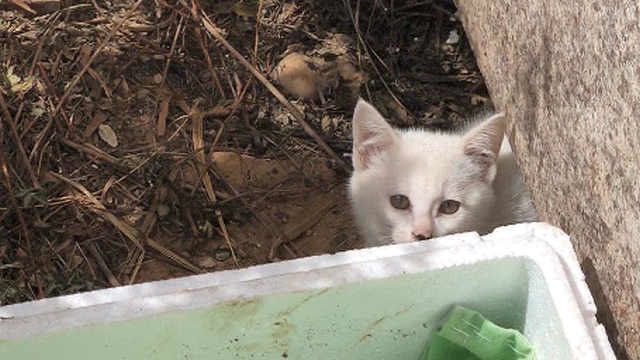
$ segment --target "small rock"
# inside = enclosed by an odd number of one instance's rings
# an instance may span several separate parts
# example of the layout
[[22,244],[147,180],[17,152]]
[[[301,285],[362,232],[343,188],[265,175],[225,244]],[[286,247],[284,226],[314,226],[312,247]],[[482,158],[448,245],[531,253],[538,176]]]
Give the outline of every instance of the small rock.
[[451,44],[455,44],[459,42],[460,37],[456,29],[452,30],[451,30],[448,37],[446,41],[446,44],[453,45]]
[[312,60],[307,56],[294,52],[283,58],[278,65],[274,73],[274,79],[279,82],[282,87],[289,93],[298,97],[308,99],[315,97],[318,91],[317,82],[317,75],[310,65]]
[[114,148],[118,146],[118,143],[117,136],[113,130],[110,126],[105,124],[101,124],[100,126],[99,124],[98,131],[99,137],[109,145]]
[[230,250],[226,248],[220,248],[215,251],[215,258],[216,260],[221,262],[225,261],[230,258],[231,254]]
[[210,256],[202,256],[195,259],[198,266],[202,268],[208,269],[213,268],[216,266],[216,261]]

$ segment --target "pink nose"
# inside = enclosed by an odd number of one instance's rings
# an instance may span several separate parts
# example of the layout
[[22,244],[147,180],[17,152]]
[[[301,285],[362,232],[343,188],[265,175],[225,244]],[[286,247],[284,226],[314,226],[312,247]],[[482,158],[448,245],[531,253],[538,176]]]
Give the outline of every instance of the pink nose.
[[427,218],[423,218],[414,220],[413,224],[412,235],[416,240],[425,240],[431,238],[432,236],[433,225],[432,224],[431,219]]

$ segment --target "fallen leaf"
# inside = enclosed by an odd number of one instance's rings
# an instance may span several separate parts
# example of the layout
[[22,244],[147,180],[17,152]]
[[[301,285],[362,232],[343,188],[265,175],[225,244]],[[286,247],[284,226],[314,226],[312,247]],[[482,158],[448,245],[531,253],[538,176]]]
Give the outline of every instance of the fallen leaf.
[[[27,0],[29,1],[21,0],[9,0],[8,2],[28,12],[33,15],[42,15],[53,12],[60,10],[60,0]],[[3,1],[0,0],[0,8],[2,5]]]
[[78,54],[79,62],[84,66],[87,64],[90,58],[93,51],[91,46],[87,44],[84,44],[80,49]]
[[17,75],[13,71],[15,66],[10,66],[7,71],[6,75],[6,79],[8,80],[10,86],[11,92],[16,94],[23,95],[30,90],[33,86],[33,77],[29,77],[24,79]]
[[114,148],[118,146],[118,143],[117,136],[113,130],[110,126],[105,124],[101,124],[98,128],[98,133],[101,139],[107,143],[109,145]]
[[26,3],[22,0],[9,0],[9,2],[15,5],[32,14],[35,15],[37,14],[35,10],[34,10]]
[[112,93],[111,89],[107,86],[106,82],[104,81],[99,73],[94,70],[88,67],[87,71],[90,75],[91,76],[100,84],[108,98],[112,98]]
[[331,131],[333,123],[331,118],[328,115],[324,114],[321,121],[321,126],[324,133],[328,133]]
[[166,130],[166,119],[168,115],[170,98],[168,97],[162,100],[160,107],[160,112],[158,118],[157,125],[156,130],[157,128],[157,135],[162,138],[165,134]]
[[121,77],[122,81],[119,83],[118,84],[117,89],[120,90],[120,93],[123,98],[127,98],[131,95],[130,94],[131,91],[129,86],[128,83],[124,77]]
[[107,115],[104,113],[100,111],[96,111],[92,120],[87,126],[83,134],[85,138],[90,137],[98,127],[107,119]]

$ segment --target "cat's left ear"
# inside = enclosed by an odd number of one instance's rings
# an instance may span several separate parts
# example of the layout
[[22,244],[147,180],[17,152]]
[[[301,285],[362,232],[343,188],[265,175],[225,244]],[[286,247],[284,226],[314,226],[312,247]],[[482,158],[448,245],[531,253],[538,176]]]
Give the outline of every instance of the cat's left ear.
[[353,131],[353,164],[356,171],[367,169],[370,165],[373,157],[390,149],[396,141],[396,133],[383,117],[372,105],[361,99],[359,99],[354,110],[352,125]]
[[486,181],[492,182],[496,174],[496,162],[504,137],[505,126],[504,119],[504,113],[499,113],[493,115],[472,129],[465,135],[464,142],[464,154],[471,157],[474,163],[479,166]]

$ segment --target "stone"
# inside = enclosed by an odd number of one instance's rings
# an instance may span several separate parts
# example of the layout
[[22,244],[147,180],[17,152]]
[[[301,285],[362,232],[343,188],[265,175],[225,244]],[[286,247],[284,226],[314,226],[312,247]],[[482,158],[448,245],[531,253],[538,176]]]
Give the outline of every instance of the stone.
[[507,131],[526,182],[530,189],[540,219],[560,227],[570,234],[598,308],[598,320],[604,324],[618,359],[640,359],[640,56],[640,3],[628,0],[570,1],[457,0],[458,12],[497,110],[506,112],[508,121]]

